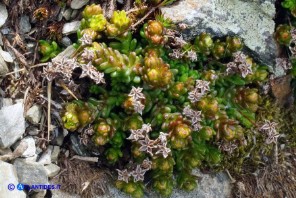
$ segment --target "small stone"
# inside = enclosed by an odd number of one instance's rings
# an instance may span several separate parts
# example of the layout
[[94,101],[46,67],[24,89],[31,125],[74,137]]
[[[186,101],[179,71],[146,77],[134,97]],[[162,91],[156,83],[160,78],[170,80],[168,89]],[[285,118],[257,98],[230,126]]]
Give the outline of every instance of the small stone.
[[89,2],[89,0],[72,0],[70,6],[72,9],[80,9],[81,8]]
[[60,53],[54,58],[52,59],[53,63],[54,61],[58,61],[60,59],[64,58],[68,58],[72,56],[75,52],[76,50],[74,46],[72,45],[68,47],[66,49]]
[[51,178],[55,176],[59,173],[60,169],[60,167],[56,165],[51,163],[51,164],[45,166],[45,169],[48,177]]
[[57,162],[60,151],[60,147],[58,146],[54,146],[53,149],[51,156],[51,162]]
[[51,154],[53,150],[53,146],[51,145],[48,146],[48,147],[42,154],[38,161],[38,163],[46,165],[46,164],[50,164],[51,162]]
[[75,21],[68,23],[64,24],[62,32],[63,34],[68,35],[74,33],[76,33],[80,26],[81,22],[79,21]]
[[6,7],[3,3],[0,3],[0,28],[5,24],[6,20],[8,17],[8,13]]
[[27,111],[26,115],[26,119],[33,124],[38,124],[41,118],[41,107],[38,105],[34,105]]
[[13,62],[13,59],[9,52],[4,51],[0,49],[0,54],[5,61],[11,63]]
[[5,107],[3,107],[0,111],[0,148],[6,148],[12,145],[13,144],[24,134],[25,130],[25,120],[23,115],[24,111],[24,107],[21,103],[17,103],[17,104]]
[[1,29],[1,33],[5,35],[10,34],[12,32],[11,29],[6,27],[6,28]]
[[31,157],[35,156],[36,152],[35,140],[34,140],[32,136],[29,136],[25,137],[25,138],[18,142],[14,145],[13,144],[13,148],[16,148],[19,144],[24,142],[28,145],[26,150],[25,150],[21,156],[22,157]]
[[67,9],[63,12],[63,16],[67,21],[70,20],[72,12],[72,10],[73,9],[69,8]]
[[16,186],[19,182],[16,170],[13,165],[10,164],[2,161],[0,161],[0,173],[1,177],[0,178],[0,182],[1,186],[0,187],[0,197],[9,197],[26,198],[26,193],[25,195],[24,191],[14,190],[10,190],[8,189],[8,185],[10,185],[10,187],[14,187],[10,184],[16,185],[14,186],[16,189]]
[[61,42],[63,46],[67,47],[73,44],[72,43],[72,42],[69,37],[63,37],[61,41]]
[[31,26],[29,16],[25,15],[22,15],[20,19],[19,26],[20,30],[22,33],[26,33],[30,32],[31,28]]
[[0,33],[0,46],[3,46],[3,43],[2,38],[3,40],[1,32]]
[[63,144],[64,138],[67,135],[65,134],[64,133],[64,129],[60,128],[62,127],[58,127],[54,129],[52,133],[53,134],[53,138],[51,142],[51,144],[61,146]]
[[41,184],[47,185],[48,184],[48,180],[47,173],[43,165],[35,162],[28,162],[19,158],[15,160],[14,165],[14,166],[16,169],[19,180],[20,183],[28,185]]
[[73,10],[73,13],[72,11],[70,19],[75,19],[75,18],[78,14],[78,10]]
[[28,126],[30,127],[27,127],[26,131],[29,135],[36,136],[39,134],[40,130],[37,128],[32,126]]
[[2,75],[3,77],[7,72],[8,74],[9,69],[8,71],[8,67],[7,64],[4,59],[0,54],[0,79]]
[[11,98],[3,98],[2,101],[2,107],[10,106],[13,105],[13,102]]

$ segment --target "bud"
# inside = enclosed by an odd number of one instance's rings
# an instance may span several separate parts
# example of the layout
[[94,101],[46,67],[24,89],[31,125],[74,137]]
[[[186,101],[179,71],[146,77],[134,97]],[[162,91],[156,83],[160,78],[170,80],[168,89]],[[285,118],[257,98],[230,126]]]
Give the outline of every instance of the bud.
[[212,70],[208,70],[204,72],[203,75],[203,79],[210,82],[213,82],[218,78],[218,74],[217,76],[216,71]]
[[114,11],[113,15],[110,20],[111,23],[114,24],[119,30],[121,35],[125,30],[127,30],[128,29],[131,23],[131,22],[126,13],[123,9],[122,11]]
[[216,134],[214,130],[212,130],[214,129],[208,126],[204,127],[199,131],[199,133],[201,138],[208,141],[209,140]]
[[98,15],[103,14],[103,11],[100,5],[93,4],[91,5],[87,5],[84,10],[83,9],[82,16],[87,19],[88,19],[95,15]]
[[174,132],[179,138],[187,138],[191,133],[192,132],[190,127],[188,125],[184,124],[179,124],[175,127]]
[[92,16],[89,20],[89,26],[92,30],[97,31],[103,31],[105,29],[107,21],[104,16],[103,14],[99,14],[99,15]]
[[225,55],[225,49],[226,51],[225,46],[226,44],[225,43],[220,41],[221,40],[217,40],[214,44],[213,48],[212,49],[212,55],[217,59],[223,58]]
[[123,155],[120,149],[116,148],[109,148],[105,153],[106,159],[107,159],[109,163],[113,164],[118,161],[119,158],[123,156]]
[[163,25],[159,22],[154,20],[150,20],[147,25],[144,29],[145,29],[145,34],[146,38],[150,40],[153,44],[161,44],[164,40],[163,34],[164,30],[164,29]]
[[286,45],[288,46],[290,43],[292,38],[291,33],[290,34],[291,29],[290,25],[282,24],[280,25],[276,28],[275,35],[274,35],[276,40],[281,44]]
[[187,143],[187,139],[182,138],[178,138],[174,136],[172,136],[171,140],[171,144],[172,148],[177,149],[182,149],[186,147],[188,142]]
[[125,184],[123,188],[123,190],[125,193],[132,194],[136,191],[137,187],[136,183],[132,182],[128,182],[130,183]]
[[105,137],[109,136],[112,130],[111,126],[104,121],[100,121],[99,123],[94,126],[95,132],[98,135],[104,136]]
[[242,49],[243,45],[243,44],[240,38],[236,37],[229,37],[229,35],[226,39],[226,48],[229,54],[231,54],[238,51]]
[[108,142],[109,138],[104,136],[98,135],[94,135],[92,138],[93,142],[97,145],[99,146],[103,146],[104,145]]
[[213,41],[210,34],[204,33],[205,32],[201,33],[197,38],[196,36],[195,43],[195,44],[200,52],[206,55],[209,55],[214,45],[213,46]]
[[173,179],[166,176],[158,178],[156,178],[153,182],[153,188],[157,191],[162,195],[166,197],[168,197],[172,194],[173,186]]

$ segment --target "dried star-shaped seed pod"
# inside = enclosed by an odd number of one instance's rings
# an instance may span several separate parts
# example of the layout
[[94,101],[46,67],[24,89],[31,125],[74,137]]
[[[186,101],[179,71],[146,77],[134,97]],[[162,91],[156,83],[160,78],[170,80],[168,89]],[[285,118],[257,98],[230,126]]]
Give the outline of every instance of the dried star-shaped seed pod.
[[240,72],[242,77],[244,78],[248,75],[253,73],[252,70],[252,65],[247,63],[242,63],[238,65],[238,68]]
[[94,51],[90,49],[84,48],[83,52],[82,52],[81,56],[84,61],[89,62],[93,60],[95,56],[95,52]]
[[131,174],[134,178],[134,182],[140,181],[144,181],[144,176],[147,170],[141,168],[141,165],[137,165],[136,169],[135,170],[131,172]]
[[50,63],[47,65],[48,66],[44,68],[42,76],[43,75],[48,81],[52,81],[60,74],[56,73],[56,71],[53,66],[52,63]]
[[205,93],[205,92],[210,90],[209,86],[210,84],[210,82],[203,80],[196,80],[195,90],[196,89],[200,90],[201,93]]
[[268,144],[275,143],[276,145],[277,141],[277,140],[280,135],[275,133],[273,134],[268,134],[267,139],[266,137],[265,143]]
[[128,183],[130,175],[130,174],[127,170],[127,169],[122,170],[116,169],[118,173],[118,180],[122,181],[126,181],[124,182]]
[[91,45],[93,43],[92,40],[92,38],[93,40],[92,35],[87,34],[83,34],[83,36],[79,39],[81,43],[82,46]]
[[265,120],[265,123],[261,126],[259,130],[264,132],[268,132],[266,133],[269,134],[277,133],[276,126],[277,128],[278,123],[269,121],[270,120]]
[[87,76],[93,80],[96,84],[105,83],[104,74],[105,73],[102,73],[98,72],[94,66],[93,66],[91,62],[87,63],[89,64],[83,64],[81,65],[82,71],[82,75],[81,73],[80,78],[87,77]]
[[219,145],[219,149],[222,151],[227,152],[229,155],[233,153],[236,148],[237,150],[238,146],[236,143],[229,141],[222,141]]
[[137,141],[146,137],[143,135],[143,131],[140,129],[136,129],[138,130],[131,130],[131,133],[129,137],[127,138],[128,140]]
[[187,57],[190,61],[194,62],[198,60],[198,58],[196,52],[192,50],[191,50],[187,52]]
[[135,101],[133,102],[134,110],[134,111],[142,115],[142,113],[145,107],[145,105],[144,105],[139,101]]
[[242,63],[246,62],[247,57],[243,52],[239,51],[233,54],[234,58],[234,62],[238,63]]
[[191,102],[192,103],[198,102],[204,95],[204,94],[199,92],[198,90],[194,89],[194,90],[188,93],[188,98]]
[[145,99],[145,95],[142,93],[143,88],[139,87],[137,88],[133,86],[132,89],[128,95],[129,96],[133,98],[134,100]]
[[141,130],[145,133],[147,134],[148,133],[152,131],[151,124],[149,123],[147,124],[143,124]]
[[169,54],[170,57],[176,59],[181,59],[183,57],[182,53],[180,49],[173,49],[173,52]]
[[158,145],[157,148],[158,149],[155,154],[163,154],[161,155],[165,158],[167,158],[169,154],[171,151],[172,150],[165,145],[166,144],[160,144],[162,145]]
[[141,146],[139,149],[139,151],[147,152],[148,153],[152,156],[155,154],[153,154],[153,150],[155,147],[155,141],[148,138],[150,137],[146,136],[144,140],[140,140],[139,142]]
[[234,62],[229,62],[228,64],[227,62],[226,68],[227,66],[226,71],[226,73],[227,75],[236,73],[238,69],[237,64]]
[[160,133],[158,138],[162,144],[166,144],[167,142],[167,136],[170,134],[161,132]]

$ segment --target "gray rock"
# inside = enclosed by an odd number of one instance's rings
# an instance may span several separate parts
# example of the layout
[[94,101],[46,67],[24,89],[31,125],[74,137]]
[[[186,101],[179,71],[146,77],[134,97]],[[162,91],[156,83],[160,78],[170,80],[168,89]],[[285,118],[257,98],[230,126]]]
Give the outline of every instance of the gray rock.
[[20,30],[22,33],[26,33],[30,32],[31,28],[31,25],[29,16],[25,15],[22,15],[20,19],[19,26]]
[[0,176],[1,174],[0,181],[0,185],[1,183],[0,190],[0,197],[11,197],[22,198],[26,198],[26,194],[22,191],[16,190],[8,190],[8,187],[9,183],[11,188],[12,184],[11,186],[12,183],[16,188],[16,186],[19,182],[16,170],[13,165],[10,164],[2,161],[0,161]]
[[13,102],[11,98],[3,98],[2,101],[2,107],[4,107],[8,106],[13,105]]
[[72,11],[70,19],[74,19],[78,14],[78,10],[73,10],[73,13]]
[[63,46],[67,47],[73,44],[72,43],[72,42],[69,37],[63,37],[61,41],[61,42]]
[[[197,169],[193,171],[193,174],[198,175],[201,179],[201,180],[198,184],[197,188],[190,192],[187,192],[182,190],[174,189],[172,195],[169,197],[174,198],[226,198],[231,197],[231,185],[228,176],[224,173],[219,173],[214,175],[204,174],[200,173]],[[119,198],[126,198],[130,197],[126,194],[120,191],[116,188],[110,184],[109,189],[109,194],[107,194],[103,196],[98,196],[98,198],[106,198],[110,197]],[[146,192],[144,197],[159,197],[159,195],[154,192]]]
[[54,146],[53,149],[51,156],[51,162],[57,162],[60,151],[60,147],[58,146]]
[[3,77],[7,72],[8,74],[9,69],[8,71],[8,67],[7,64],[4,59],[0,54],[0,79],[2,75]]
[[36,152],[35,140],[34,139],[32,136],[29,136],[25,137],[25,138],[18,142],[14,145],[13,146],[14,150],[20,143],[25,142],[28,146],[26,150],[25,150],[21,156],[22,157],[31,157],[35,156]]
[[55,145],[61,146],[63,143],[64,139],[67,134],[67,133],[64,133],[65,130],[67,132],[67,130],[60,128],[62,127],[58,127],[54,129],[52,135],[53,133],[53,138],[51,142],[54,146]]
[[215,36],[222,37],[226,35],[236,35],[242,38],[246,47],[256,59],[269,66],[273,65],[276,52],[276,45],[272,35],[275,28],[275,23],[273,19],[275,15],[275,9],[274,0],[247,1],[237,0],[183,0],[172,6],[162,8],[162,13],[167,17],[172,19],[176,23],[184,23],[188,25],[189,29],[183,32],[185,39],[193,39],[194,37],[202,32],[208,32]]
[[67,9],[63,12],[63,16],[67,21],[70,20],[72,12],[72,10],[73,9],[69,8]]
[[51,162],[51,155],[53,150],[53,146],[49,145],[48,147],[42,154],[38,161],[38,163],[46,165],[46,164],[50,164]]
[[12,63],[13,61],[13,59],[9,52],[3,51],[1,48],[0,51],[0,57],[1,55],[4,60],[5,61],[9,63]]
[[23,104],[19,103],[17,103],[17,104],[5,107],[3,107],[0,111],[0,148],[6,148],[10,146],[16,142],[23,134],[25,131],[25,120],[23,115],[24,111],[24,109]]
[[0,3],[0,28],[3,26],[6,21],[6,20],[8,17],[8,13],[6,7],[3,3]]
[[16,159],[14,163],[14,167],[16,168],[18,177],[20,183],[28,185],[38,184],[42,184],[46,185],[48,184],[48,180],[47,173],[43,165],[35,162],[28,162],[24,160],[20,159]]
[[64,24],[62,32],[63,34],[68,35],[74,33],[76,33],[80,26],[80,23],[82,22],[78,21],[74,21],[69,23]]
[[89,2],[89,0],[72,0],[70,6],[72,9],[80,9],[81,8]]
[[0,33],[0,46],[3,46],[3,43],[2,38],[3,40],[1,32]]
[[38,124],[41,118],[41,113],[42,115],[41,108],[39,105],[33,105],[26,113],[26,119],[33,124]]
[[44,198],[47,192],[47,190],[42,190],[42,191],[35,193],[32,195],[29,196],[32,198]]
[[51,178],[55,176],[59,173],[60,169],[60,167],[56,165],[51,163],[51,164],[45,166],[45,169],[48,177]]

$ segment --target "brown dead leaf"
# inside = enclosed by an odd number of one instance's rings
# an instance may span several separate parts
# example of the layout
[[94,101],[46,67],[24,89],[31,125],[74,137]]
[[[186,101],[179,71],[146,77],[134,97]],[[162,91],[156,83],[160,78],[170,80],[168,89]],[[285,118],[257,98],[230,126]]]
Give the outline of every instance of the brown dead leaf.
[[283,106],[286,104],[287,104],[289,98],[292,92],[291,85],[290,87],[291,79],[292,79],[291,75],[287,75],[285,76],[273,79],[270,80],[270,81],[272,92],[276,99],[279,104]]

